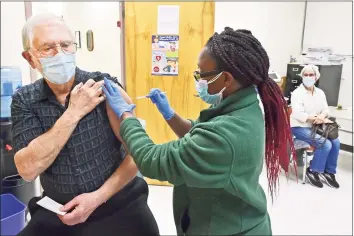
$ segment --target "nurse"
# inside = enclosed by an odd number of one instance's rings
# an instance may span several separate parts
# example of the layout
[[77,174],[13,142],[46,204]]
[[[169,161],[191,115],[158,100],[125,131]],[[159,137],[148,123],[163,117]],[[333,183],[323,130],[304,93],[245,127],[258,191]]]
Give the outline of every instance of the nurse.
[[221,34],[215,33],[201,51],[198,62],[198,70],[193,73],[199,98],[211,105],[208,109],[201,111],[197,121],[190,121],[179,116],[170,106],[166,96],[158,89],[153,89],[149,96],[174,132],[181,138],[161,145],[154,144],[133,114],[134,105],[127,104],[116,87],[106,79],[104,91],[107,100],[120,122],[120,134],[119,138],[123,140],[141,172],[144,176],[162,181],[168,181],[174,185],[174,217],[178,234],[195,235],[272,235],[270,220],[267,210],[267,201],[265,193],[259,183],[264,157],[266,164],[270,191],[273,197],[281,166],[287,171],[289,163],[288,146],[293,151],[292,137],[288,118],[286,114],[286,103],[277,84],[268,77],[269,59],[266,52],[259,41],[247,30],[235,30],[227,27]]

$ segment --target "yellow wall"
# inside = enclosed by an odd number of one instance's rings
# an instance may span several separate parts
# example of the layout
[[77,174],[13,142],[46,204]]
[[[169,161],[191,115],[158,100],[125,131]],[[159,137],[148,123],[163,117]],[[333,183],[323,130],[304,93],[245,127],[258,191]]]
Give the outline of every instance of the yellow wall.
[[[193,75],[193,71],[197,69],[197,61],[199,53],[209,38],[214,32],[214,2],[209,2],[125,2],[125,21],[126,75],[126,85],[127,91],[131,98],[148,94],[151,88],[158,88],[167,92],[167,96],[173,109],[183,117],[195,119],[206,106],[200,99],[193,96],[196,93]],[[180,5],[179,50],[179,75],[174,77],[168,76],[151,76],[152,57],[151,36],[157,33],[157,21],[158,5]],[[176,136],[163,119],[156,108],[149,99],[133,100],[137,106],[136,113],[138,117],[146,121],[146,129],[153,141],[159,144],[163,143],[176,139]]]

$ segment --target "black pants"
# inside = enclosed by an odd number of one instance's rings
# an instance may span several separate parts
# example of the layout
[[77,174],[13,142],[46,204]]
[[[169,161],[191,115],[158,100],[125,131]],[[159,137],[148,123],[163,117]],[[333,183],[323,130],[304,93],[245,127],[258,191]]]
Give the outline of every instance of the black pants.
[[31,220],[24,230],[17,235],[21,236],[61,236],[65,235],[72,236],[102,236],[100,235],[109,236],[121,235],[124,236],[141,236],[139,235],[156,236],[160,234],[154,217],[147,204],[148,191],[148,187],[145,181],[141,178],[137,177],[125,188],[95,210],[85,223],[80,224],[73,226],[67,226],[61,222],[56,214],[41,207],[36,204],[39,198],[32,199],[29,204],[29,208],[31,215]]

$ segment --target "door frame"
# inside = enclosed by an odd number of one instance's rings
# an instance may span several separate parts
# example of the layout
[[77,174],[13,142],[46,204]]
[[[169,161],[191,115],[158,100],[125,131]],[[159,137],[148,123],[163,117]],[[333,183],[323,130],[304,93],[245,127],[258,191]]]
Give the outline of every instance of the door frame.
[[126,50],[125,45],[125,2],[123,1],[121,2],[119,2],[120,13],[119,14],[119,19],[121,32],[120,37],[120,52],[121,76],[121,83],[125,90],[126,90],[126,71],[125,66],[126,64],[125,55],[126,57],[125,48]]
[[[33,13],[32,12],[32,2],[30,1],[24,1],[24,10],[25,18],[26,22],[31,16],[32,18]],[[33,69],[29,64],[30,74],[30,82],[32,83],[36,81],[37,79],[37,73],[35,69]]]

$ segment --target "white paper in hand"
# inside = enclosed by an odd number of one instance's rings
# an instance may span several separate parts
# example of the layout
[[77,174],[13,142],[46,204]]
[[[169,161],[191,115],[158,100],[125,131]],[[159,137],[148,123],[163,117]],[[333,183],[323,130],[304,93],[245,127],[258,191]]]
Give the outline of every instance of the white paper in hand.
[[60,215],[65,215],[66,213],[59,210],[63,205],[62,205],[58,203],[46,196],[45,197],[38,201],[37,204],[47,209]]

